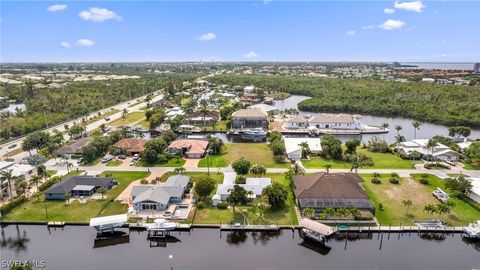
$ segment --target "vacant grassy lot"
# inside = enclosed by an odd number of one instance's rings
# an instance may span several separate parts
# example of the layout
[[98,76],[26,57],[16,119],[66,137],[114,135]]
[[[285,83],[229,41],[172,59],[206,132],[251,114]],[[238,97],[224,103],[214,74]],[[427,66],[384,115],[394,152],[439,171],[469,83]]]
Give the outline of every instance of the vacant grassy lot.
[[109,125],[114,127],[119,126],[123,126],[131,124],[140,121],[143,117],[144,119],[145,115],[144,112],[132,112],[134,113],[127,114],[125,118],[126,119],[120,118],[110,123],[109,124]]
[[293,224],[297,224],[295,209],[295,204],[292,191],[289,187],[288,180],[284,178],[283,174],[275,174],[269,173],[264,177],[271,177],[273,182],[278,182],[287,187],[289,192],[285,208],[273,211],[268,208],[263,211],[256,204],[249,206],[236,207],[235,214],[231,208],[223,210],[209,207],[197,209],[193,222],[197,224],[244,223],[244,214],[246,217],[249,224]]
[[469,170],[480,170],[480,164],[469,163],[465,163],[464,165],[464,169]]
[[[371,152],[365,149],[357,149],[357,153],[361,153],[366,155],[370,157],[375,165],[371,166],[365,166],[361,168],[392,169],[409,169],[413,168],[415,163],[416,165],[420,161],[414,161],[406,160],[401,158],[396,155],[387,153],[377,153]],[[307,168],[322,168],[328,163],[332,165],[332,168],[346,169],[350,169],[351,164],[343,161],[334,160],[329,158],[324,158],[316,156],[311,156],[309,160],[302,160],[302,164]]]
[[[414,225],[414,220],[422,220],[442,218],[446,222],[451,225],[465,225],[474,220],[480,218],[480,213],[464,202],[455,198],[451,198],[455,205],[450,215],[442,217],[435,214],[433,216],[424,211],[425,205],[430,204],[436,205],[440,202],[432,196],[432,192],[436,187],[440,187],[445,191],[442,180],[432,175],[429,176],[429,185],[422,185],[417,181],[418,175],[416,176],[401,179],[400,184],[391,184],[388,180],[391,176],[388,174],[381,175],[382,184],[375,184],[371,183],[372,175],[365,174],[361,177],[365,180],[363,186],[376,208],[376,216],[379,222],[383,225]],[[403,204],[402,200],[412,200],[412,205],[407,213],[406,209]],[[380,202],[383,206],[383,210],[378,209]]]
[[182,158],[174,158],[169,160],[165,163],[148,163],[141,160],[138,161],[135,165],[135,166],[140,167],[181,167],[185,164],[186,160]]
[[199,161],[198,166],[199,167],[208,167],[208,163],[209,163],[211,168],[226,167],[229,165],[226,159],[225,160],[225,155],[209,155],[208,158],[204,158]]
[[274,157],[268,145],[264,143],[236,143],[232,144],[225,144],[227,150],[226,151],[225,158],[229,165],[235,161],[243,157],[248,160],[253,164],[257,163],[262,164],[268,168],[275,168],[273,167],[281,168],[285,168],[290,165],[287,163],[277,163],[274,161]]
[[110,172],[106,171],[101,174],[106,175],[110,175],[119,182],[118,186],[108,191],[103,200],[90,200],[85,203],[81,203],[76,200],[67,205],[64,201],[44,201],[44,194],[40,196],[39,200],[35,197],[20,205],[5,216],[3,220],[18,221],[59,221],[82,222],[88,222],[91,217],[126,213],[127,209],[127,205],[118,202],[113,200],[133,181],[144,178],[148,176],[149,172]]

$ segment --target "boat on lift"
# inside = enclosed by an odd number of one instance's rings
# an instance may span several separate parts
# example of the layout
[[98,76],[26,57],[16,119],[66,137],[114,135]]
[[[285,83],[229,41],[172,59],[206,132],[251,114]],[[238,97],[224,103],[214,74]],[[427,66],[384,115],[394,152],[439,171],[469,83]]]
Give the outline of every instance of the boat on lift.
[[478,220],[474,223],[469,224],[469,226],[465,227],[463,235],[465,238],[476,239],[480,239],[480,220]]
[[335,233],[335,228],[329,226],[312,220],[307,218],[303,218],[299,224],[302,228],[302,233],[304,237],[318,242],[324,244],[328,238],[330,236]]
[[247,140],[251,140],[256,142],[266,140],[267,134],[262,128],[253,128],[251,129],[246,129],[240,132],[240,135],[242,139]]
[[175,222],[168,222],[164,219],[155,219],[154,222],[155,223],[147,224],[146,223],[147,231],[152,232],[161,232],[170,231],[175,229],[179,227],[179,223]]

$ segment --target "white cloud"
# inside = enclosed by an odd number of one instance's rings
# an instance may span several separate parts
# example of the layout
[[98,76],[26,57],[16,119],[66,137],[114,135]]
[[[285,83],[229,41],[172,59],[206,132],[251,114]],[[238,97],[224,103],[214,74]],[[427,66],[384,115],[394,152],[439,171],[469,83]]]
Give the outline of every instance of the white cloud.
[[254,51],[250,51],[244,55],[245,57],[250,59],[255,58],[258,56]]
[[356,33],[356,31],[352,30],[348,31],[345,33],[349,36],[354,36]]
[[379,27],[385,30],[392,30],[400,28],[404,26],[405,26],[405,24],[404,22],[399,20],[394,20],[390,19],[386,21],[383,24],[379,25]]
[[423,8],[427,7],[420,1],[422,0],[417,0],[415,1],[409,2],[405,2],[395,1],[394,6],[397,9],[401,9],[409,11],[420,12],[418,13],[423,12]]
[[97,22],[102,22],[108,20],[114,20],[121,21],[122,19],[123,18],[113,11],[109,10],[105,8],[92,7],[87,11],[83,11],[79,13],[80,18],[84,19],[82,20]]
[[384,11],[384,13],[388,14],[392,14],[396,11],[393,9],[389,8],[385,8]]
[[370,25],[362,26],[362,29],[367,30],[375,28],[375,25],[371,24],[373,25]]
[[210,41],[216,39],[217,37],[214,33],[210,32],[205,34],[204,34],[198,37],[199,40],[204,41]]
[[95,43],[94,41],[87,39],[80,39],[76,41],[76,45],[78,46],[87,47],[93,46]]
[[61,41],[59,45],[61,45],[59,46],[63,48],[67,48],[71,47],[71,44],[70,43],[65,41]]
[[56,4],[58,5],[53,5],[48,7],[47,10],[48,11],[52,12],[61,11],[67,9],[67,5],[65,4]]
[[268,4],[272,2],[274,0],[264,0],[263,2],[264,4]]

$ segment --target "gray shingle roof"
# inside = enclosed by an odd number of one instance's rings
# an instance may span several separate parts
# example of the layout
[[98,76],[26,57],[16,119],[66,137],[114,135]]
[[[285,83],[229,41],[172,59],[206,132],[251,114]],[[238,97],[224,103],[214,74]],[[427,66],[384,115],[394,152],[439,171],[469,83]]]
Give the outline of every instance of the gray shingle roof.
[[164,185],[165,186],[181,186],[186,187],[188,184],[190,180],[190,177],[185,175],[177,174],[179,175],[173,175],[168,178]]
[[60,182],[55,184],[45,191],[44,193],[55,194],[64,194],[72,191],[72,189],[78,185],[86,185],[100,187],[107,187],[111,184],[114,179],[106,177],[97,177],[85,175],[86,176],[75,175],[77,176],[72,176]]
[[171,197],[182,197],[184,189],[183,187],[173,186],[146,185],[139,185],[133,187],[131,194],[132,197],[135,197],[131,203],[137,203],[141,202],[148,201],[164,204],[167,205]]

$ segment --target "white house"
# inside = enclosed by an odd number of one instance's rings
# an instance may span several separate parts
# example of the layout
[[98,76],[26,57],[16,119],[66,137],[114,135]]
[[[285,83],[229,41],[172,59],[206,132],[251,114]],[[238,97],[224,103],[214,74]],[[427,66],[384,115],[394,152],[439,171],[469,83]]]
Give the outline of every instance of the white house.
[[360,129],[362,126],[360,122],[359,123],[359,118],[349,114],[336,114],[323,113],[311,116],[305,115],[299,115],[294,118],[287,121],[285,127],[293,129],[304,128],[312,127],[322,129]]
[[167,117],[173,118],[178,115],[184,115],[184,114],[183,110],[178,107],[175,107],[173,108],[167,113],[166,114]]
[[480,203],[480,177],[470,177],[471,182],[473,187],[472,188],[471,192],[468,196],[477,202]]
[[[271,178],[246,178],[246,184],[239,184],[239,186],[243,188],[248,192],[252,191],[252,198],[257,197],[261,195],[264,188],[268,186],[272,183]],[[225,183],[217,185],[217,191],[212,199],[216,199],[218,204],[218,197],[222,201],[226,200],[229,195],[235,184],[233,183]],[[215,195],[219,195],[221,197],[215,196]]]
[[306,142],[308,145],[312,154],[319,154],[322,150],[321,146],[321,142],[320,138],[312,138],[308,137],[304,138],[289,138],[285,137],[283,138],[287,155],[287,157],[291,160],[300,160],[302,156],[302,151],[300,145],[301,143]]
[[278,113],[278,109],[276,107],[266,104],[260,103],[262,104],[257,104],[249,106],[250,109],[259,109],[267,113],[277,114]]
[[447,146],[440,143],[437,143],[431,150],[427,147],[429,139],[415,139],[415,140],[403,142],[399,144],[399,153],[403,155],[408,155],[417,152],[421,154],[421,158],[428,158],[432,157],[436,160],[445,161],[457,161],[460,155],[455,151],[451,149]]
[[243,90],[248,93],[253,92],[255,90],[255,86],[251,85],[249,86],[245,86]]

